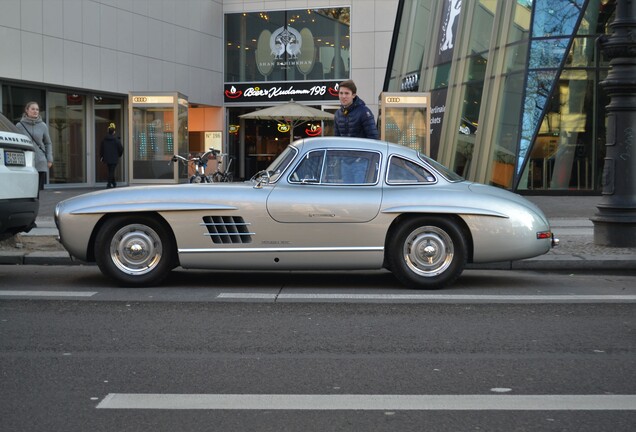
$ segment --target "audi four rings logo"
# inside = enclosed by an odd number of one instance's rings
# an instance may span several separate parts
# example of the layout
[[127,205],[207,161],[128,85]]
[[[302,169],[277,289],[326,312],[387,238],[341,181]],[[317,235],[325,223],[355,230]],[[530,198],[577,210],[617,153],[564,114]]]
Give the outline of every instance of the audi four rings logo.
[[400,102],[400,98],[398,97],[387,97],[386,99],[386,103],[398,103]]
[[136,103],[141,103],[149,101],[147,97],[142,97],[136,96],[138,97],[133,97],[133,102]]

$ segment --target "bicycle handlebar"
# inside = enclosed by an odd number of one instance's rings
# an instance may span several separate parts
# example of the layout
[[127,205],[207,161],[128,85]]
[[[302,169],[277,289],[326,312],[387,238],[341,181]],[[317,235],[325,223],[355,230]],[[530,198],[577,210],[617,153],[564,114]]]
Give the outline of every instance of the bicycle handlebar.
[[[168,165],[179,160],[185,163],[192,162],[196,165],[202,164],[207,165],[207,161],[211,155],[215,157],[220,155],[221,159],[217,161],[217,164],[222,164],[222,158],[227,155],[220,152],[222,151],[211,148],[201,155],[196,157],[186,158],[180,155],[176,154],[172,157]],[[231,164],[231,158],[230,161]]]

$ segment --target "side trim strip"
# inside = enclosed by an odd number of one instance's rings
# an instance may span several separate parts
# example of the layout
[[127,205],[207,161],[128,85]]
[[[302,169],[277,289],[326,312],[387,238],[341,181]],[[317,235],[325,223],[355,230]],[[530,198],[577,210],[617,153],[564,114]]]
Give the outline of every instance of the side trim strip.
[[280,247],[276,248],[241,248],[237,247],[217,248],[204,248],[192,249],[190,248],[178,249],[178,253],[183,254],[206,253],[273,253],[280,253],[284,252],[288,253],[307,252],[384,252],[384,246],[372,246],[370,247],[294,247],[284,248]]

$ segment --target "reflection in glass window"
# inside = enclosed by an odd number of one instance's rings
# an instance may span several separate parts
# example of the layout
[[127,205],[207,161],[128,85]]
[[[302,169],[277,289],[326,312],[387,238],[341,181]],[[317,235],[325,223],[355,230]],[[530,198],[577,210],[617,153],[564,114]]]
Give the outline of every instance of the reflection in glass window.
[[482,53],[487,52],[490,47],[493,26],[497,5],[497,0],[480,0],[475,9],[475,12],[472,18],[472,29],[470,40],[469,38],[470,44],[469,52],[474,53]]
[[133,172],[134,179],[173,179],[173,167],[167,163],[175,153],[174,136],[174,110],[172,106],[160,107],[152,106],[148,107],[134,107],[132,112],[133,120],[132,124]]
[[493,26],[495,22],[495,14],[497,5],[495,1],[482,1],[478,4],[472,17],[471,33],[469,38],[470,42],[470,56],[465,59],[467,65],[463,79],[462,92],[462,103],[461,116],[457,126],[458,130],[456,137],[455,152],[451,165],[454,171],[460,175],[467,176],[470,168],[474,150],[477,130],[479,123],[479,114],[481,106],[483,89],[485,84],[485,76],[488,63],[488,53]]
[[310,9],[229,14],[225,14],[225,82],[233,82],[311,80],[343,80],[349,78],[350,28],[350,7],[323,9]]
[[567,1],[559,0],[534,0],[534,5],[535,9],[532,33],[533,37],[545,37],[568,36],[572,35],[576,25],[582,13],[582,10],[585,0],[571,0]]
[[517,0],[513,7],[514,7],[514,17],[509,28],[508,35],[508,43],[513,43],[518,41],[525,40],[529,37],[530,25],[531,22],[532,0]]
[[435,181],[434,176],[424,168],[413,162],[397,156],[393,156],[390,161],[387,178],[387,183],[393,184],[431,183]]
[[507,188],[512,187],[520,127],[519,122],[523,97],[524,75],[519,73],[505,75],[503,82],[503,86],[497,106],[497,121],[495,125],[492,153],[490,157],[492,167],[490,181],[494,185]]
[[380,154],[373,152],[350,150],[333,150],[327,152],[327,156],[323,183],[353,184],[372,184],[377,182],[379,170],[379,166]]
[[291,182],[312,183],[320,183],[321,175],[323,168],[324,154],[324,150],[313,151],[306,154],[303,159],[294,172],[291,177]]
[[418,91],[420,74],[424,58],[428,53],[429,46],[424,42],[431,38],[430,32],[435,27],[432,21],[434,14],[430,11],[434,3],[411,0],[406,0],[398,29],[397,41],[393,58],[400,60],[391,64],[390,78],[387,90],[392,92],[401,91]]
[[380,154],[374,152],[351,150],[330,150],[326,152],[326,158],[324,150],[308,152],[290,177],[290,182],[333,184],[374,184],[378,181]]
[[50,135],[53,145],[54,164],[49,173],[49,183],[83,183],[87,181],[86,168],[85,123],[85,96],[76,94],[48,92],[48,106],[47,111],[41,114],[48,124]]
[[268,166],[267,170],[270,176],[270,182],[276,182],[281,174],[286,170],[296,156],[298,151],[295,147],[289,146]]
[[[584,0],[575,0],[564,2],[557,0],[537,0],[534,5],[535,9],[532,36],[535,38],[552,37],[545,40],[540,39],[532,41],[530,47],[528,71],[528,78],[522,123],[522,128],[516,172],[519,174],[525,163],[532,140],[537,129],[546,103],[557,76],[558,70],[546,71],[536,71],[532,69],[557,68],[564,62],[566,53],[571,41],[569,37],[573,35],[575,27],[583,12],[582,7]],[[559,36],[568,36],[568,38],[559,38]]]
[[[593,71],[567,70],[562,73],[557,86],[549,101],[536,138],[519,189],[584,190],[592,190],[602,169],[603,158],[597,154],[601,149],[594,144],[594,124],[603,125],[602,118],[594,119],[594,111],[589,108],[595,104],[594,95],[595,80]],[[603,116],[602,110],[598,115]]]
[[551,68],[557,68],[563,61],[570,42],[570,38],[558,38],[556,39],[533,40],[531,43],[530,48],[529,69]]

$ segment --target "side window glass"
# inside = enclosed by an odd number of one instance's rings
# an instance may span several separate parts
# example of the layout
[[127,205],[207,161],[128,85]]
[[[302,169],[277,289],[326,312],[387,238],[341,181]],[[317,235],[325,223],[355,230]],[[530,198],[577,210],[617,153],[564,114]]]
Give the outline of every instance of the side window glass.
[[397,156],[391,157],[388,171],[387,182],[394,184],[430,183],[435,181],[435,177],[431,173],[421,166],[413,162]]
[[318,183],[320,182],[324,156],[324,151],[314,151],[310,152],[303,157],[303,159],[292,174],[290,178],[290,182],[307,183]]
[[332,150],[327,152],[325,168],[324,183],[337,184],[373,184],[377,182],[379,171],[380,154],[374,152],[351,150]]

